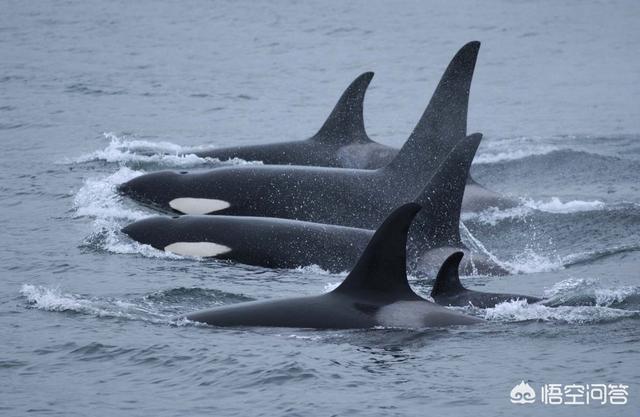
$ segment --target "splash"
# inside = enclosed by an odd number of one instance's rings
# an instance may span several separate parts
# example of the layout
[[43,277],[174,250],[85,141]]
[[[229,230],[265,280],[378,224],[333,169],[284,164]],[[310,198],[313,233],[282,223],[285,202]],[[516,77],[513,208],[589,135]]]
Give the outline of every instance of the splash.
[[492,164],[500,162],[517,160],[536,155],[545,155],[561,149],[552,145],[540,145],[538,146],[532,146],[516,149],[509,151],[497,151],[493,152],[490,150],[483,152],[474,159],[474,163],[481,164]]
[[640,308],[640,287],[627,286],[613,287],[602,287],[596,280],[571,278],[557,283],[545,291],[546,305],[552,306],[565,305],[586,305],[604,307],[611,307],[629,309]]
[[230,165],[263,164],[259,161],[248,161],[238,158],[234,158],[223,161],[217,158],[200,157],[195,153],[212,147],[195,147],[187,148],[180,145],[168,142],[156,142],[134,139],[124,136],[120,137],[113,133],[104,133],[104,136],[110,143],[104,148],[68,161],[72,163],[83,163],[99,161],[110,163],[118,163],[122,165],[132,165],[136,166],[149,165],[169,168],[173,167],[182,168],[205,167],[224,165]]
[[92,231],[85,241],[85,246],[93,249],[97,249],[119,254],[139,254],[147,257],[180,259],[180,256],[166,252],[160,251],[148,245],[141,244],[130,239],[119,231],[127,222],[134,221],[148,217],[153,214],[144,210],[128,208],[116,189],[118,185],[145,173],[122,166],[118,171],[105,177],[87,179],[76,194],[73,205],[75,213],[75,218],[88,218],[92,219],[91,227]]
[[[464,224],[461,220],[460,224],[460,228],[462,232],[462,236],[464,236],[464,240],[468,247],[474,251],[483,254],[490,260],[494,263],[508,270],[509,270],[507,266],[502,262],[492,253],[488,250],[480,240],[476,238]],[[474,275],[477,275],[477,271],[474,271]]]
[[564,306],[552,307],[542,304],[528,304],[526,300],[516,300],[495,305],[495,307],[484,310],[484,318],[491,321],[508,322],[530,321],[532,320],[539,321],[563,323],[568,324],[592,324],[609,322],[627,318],[636,318],[640,317],[640,311],[632,311],[600,306]]
[[58,312],[70,312],[94,316],[104,318],[121,318],[133,320],[139,319],[156,323],[169,323],[169,318],[147,310],[139,306],[125,301],[104,299],[90,298],[75,294],[62,293],[59,289],[54,289],[28,284],[23,284],[19,292],[25,297],[30,308],[35,308],[40,310]]
[[75,211],[76,217],[91,217],[101,219],[114,219],[137,220],[148,216],[149,214],[140,210],[130,209],[124,206],[122,198],[117,192],[116,187],[119,185],[143,174],[143,171],[136,171],[126,167],[121,167],[118,171],[104,178],[95,178],[87,179],[77,193],[73,204]]
[[300,266],[292,269],[293,271],[300,272],[304,274],[321,275],[336,276],[340,276],[344,277],[349,273],[346,271],[335,273],[322,268],[319,265],[313,264],[312,265]]
[[330,282],[325,284],[322,291],[324,292],[322,293],[328,293],[334,290],[339,287],[342,282]]
[[221,304],[253,300],[241,295],[231,294],[216,290],[211,290],[199,288],[177,288],[161,291],[130,299],[103,298],[63,292],[57,288],[50,288],[28,284],[23,284],[19,293],[26,299],[27,307],[44,311],[73,313],[92,316],[100,318],[110,318],[142,321],[155,324],[174,325],[200,325],[180,317],[187,311],[191,311],[207,307],[213,304]]
[[525,248],[524,251],[516,255],[510,260],[503,261],[504,266],[506,266],[506,269],[514,273],[523,274],[545,272],[560,270],[564,268],[562,261],[559,258],[540,254],[531,248]]
[[537,137],[521,136],[516,137],[496,139],[492,139],[483,143],[482,152],[474,159],[474,163],[481,164],[492,164],[507,161],[511,161],[537,155],[544,155],[562,149],[554,144],[545,143],[545,138]]
[[480,212],[472,212],[462,213],[461,219],[468,221],[474,221],[492,226],[494,226],[505,220],[522,219],[536,212],[535,211],[556,214],[569,214],[588,211],[596,211],[603,210],[607,207],[604,202],[597,200],[588,201],[578,200],[574,200],[563,202],[557,197],[552,197],[547,200],[536,200],[525,198],[520,198],[520,205],[505,209],[500,209],[496,207],[490,207]]
[[594,211],[603,210],[606,206],[604,202],[598,200],[588,201],[574,200],[566,202],[562,202],[558,197],[553,197],[549,200],[545,201],[537,201],[529,199],[524,199],[523,204],[525,207],[549,213],[563,214],[567,214],[588,211]]

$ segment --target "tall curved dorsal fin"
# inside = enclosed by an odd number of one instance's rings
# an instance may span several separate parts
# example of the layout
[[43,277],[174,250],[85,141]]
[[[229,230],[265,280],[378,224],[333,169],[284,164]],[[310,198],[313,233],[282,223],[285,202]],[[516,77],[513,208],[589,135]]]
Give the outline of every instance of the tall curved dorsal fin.
[[442,77],[427,107],[409,138],[403,146],[393,161],[389,164],[388,169],[405,174],[419,172],[431,172],[437,165],[442,157],[448,153],[458,141],[466,136],[468,106],[471,83],[479,49],[481,42],[474,41],[466,44],[458,51],[449,64]]
[[418,297],[409,286],[406,273],[406,243],[409,226],[421,207],[415,203],[408,203],[398,208],[390,214],[374,234],[352,271],[335,291],[345,293],[378,293],[382,295],[397,295],[399,299],[411,299]]
[[415,201],[423,207],[416,217],[411,227],[410,238],[410,247],[413,254],[418,255],[422,252],[437,247],[450,246],[464,248],[460,235],[460,217],[465,187],[472,162],[482,139],[482,134],[475,133],[458,142],[437,169],[427,185]]
[[355,79],[344,92],[331,113],[321,128],[311,139],[312,140],[330,144],[347,144],[357,142],[371,142],[365,131],[363,112],[363,103],[366,91],[370,82],[374,75],[374,72],[365,72]]
[[434,296],[445,294],[451,295],[465,290],[460,281],[459,276],[459,265],[463,257],[463,252],[455,252],[446,259],[438,272],[431,294],[432,298]]

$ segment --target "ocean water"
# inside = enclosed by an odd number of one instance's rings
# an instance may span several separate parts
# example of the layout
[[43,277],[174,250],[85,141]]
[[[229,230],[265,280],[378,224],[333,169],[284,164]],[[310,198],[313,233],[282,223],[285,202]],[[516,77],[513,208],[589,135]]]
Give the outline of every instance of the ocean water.
[[[602,415],[637,416],[640,408],[640,98],[640,2],[630,1],[375,2],[219,2],[97,1],[23,2],[3,0],[0,16],[0,208],[0,415],[265,416],[359,415],[363,416],[488,415]],[[197,309],[249,300],[316,294],[329,290],[344,278],[313,267],[276,270],[172,256],[132,242],[118,231],[123,225],[153,213],[117,196],[114,186],[137,175],[158,169],[203,169],[225,164],[256,164],[260,161],[211,161],[188,154],[193,148],[303,139],[316,132],[345,86],[362,71],[377,71],[365,103],[365,120],[371,138],[399,147],[422,112],[447,62],[462,44],[475,39],[483,42],[471,93],[469,130],[486,134],[472,170],[475,178],[487,187],[522,199],[519,208],[466,214],[463,218],[464,240],[503,263],[514,274],[504,277],[463,276],[465,285],[481,290],[519,293],[550,297],[550,307],[511,302],[486,310],[464,309],[488,322],[471,328],[322,331],[303,329],[216,329],[175,319]],[[542,384],[628,384],[627,405],[544,405],[539,399]],[[509,391],[524,379],[539,392],[536,404],[511,404]],[[415,291],[427,296],[431,280],[412,280]]]

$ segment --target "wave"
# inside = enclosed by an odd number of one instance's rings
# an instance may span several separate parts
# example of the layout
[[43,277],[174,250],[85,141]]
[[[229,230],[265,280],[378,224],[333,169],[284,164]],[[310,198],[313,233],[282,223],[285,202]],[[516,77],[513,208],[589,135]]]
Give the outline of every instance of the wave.
[[546,272],[561,270],[565,267],[561,260],[551,256],[538,253],[531,248],[526,248],[523,252],[517,254],[511,259],[502,261],[502,265],[509,271],[516,274],[524,274]]
[[248,161],[238,158],[234,158],[223,161],[217,158],[199,157],[195,152],[206,150],[212,146],[192,147],[184,147],[180,145],[168,142],[155,142],[129,138],[125,136],[120,137],[113,133],[104,133],[104,137],[110,141],[104,149],[95,151],[67,161],[71,163],[84,163],[100,161],[111,163],[118,163],[122,165],[132,165],[136,166],[149,165],[160,167],[172,167],[187,168],[236,165],[249,165],[263,164],[259,161]]
[[520,205],[506,209],[502,209],[495,207],[490,207],[480,212],[474,212],[462,213],[462,219],[468,221],[475,221],[493,226],[506,219],[522,218],[531,214],[536,211],[555,214],[569,214],[588,211],[600,211],[606,209],[607,205],[603,202],[599,200],[586,201],[580,200],[571,200],[563,203],[558,197],[552,197],[546,200],[535,200],[528,198],[520,198]]
[[576,152],[607,157],[613,156],[626,158],[637,159],[638,150],[637,145],[638,135],[614,135],[606,136],[580,135],[559,135],[546,137],[536,136],[523,136],[499,138],[490,138],[484,141],[479,154],[473,161],[477,164],[492,164],[518,160],[530,157],[543,156],[558,151],[565,152]]
[[139,208],[131,208],[126,205],[122,197],[117,193],[117,186],[144,173],[143,171],[136,171],[126,167],[121,167],[117,172],[101,178],[91,178],[86,180],[76,194],[73,204],[74,218],[92,218],[92,233],[85,239],[84,246],[93,249],[103,250],[119,254],[139,254],[147,257],[180,259],[180,256],[158,250],[148,245],[141,244],[130,239],[120,231],[126,222],[139,220],[154,214]]
[[144,174],[144,171],[136,171],[126,167],[121,167],[119,170],[112,174],[102,178],[90,178],[86,180],[83,185],[78,191],[74,199],[73,206],[75,211],[76,217],[89,217],[105,219],[115,219],[138,220],[149,215],[147,212],[137,209],[129,209],[123,204],[123,200],[117,191],[117,186],[132,179]]
[[572,200],[567,202],[563,202],[557,197],[551,197],[548,201],[537,201],[530,199],[523,199],[522,203],[525,207],[549,213],[562,214],[567,214],[586,211],[596,211],[603,210],[606,206],[604,202],[597,200],[588,201],[576,200]]
[[538,303],[534,304],[528,304],[526,300],[513,300],[515,301],[505,302],[484,310],[483,315],[486,320],[502,322],[543,321],[570,324],[593,324],[610,322],[628,318],[640,318],[640,311],[626,310],[602,306],[550,306]]
[[640,245],[631,244],[631,245],[616,246],[594,251],[589,251],[572,254],[563,257],[563,262],[565,266],[572,266],[585,264],[604,258],[627,252],[640,251]]
[[302,273],[306,274],[319,275],[336,276],[344,278],[350,271],[336,272],[332,272],[324,269],[318,265],[313,264],[311,265],[301,266],[291,269],[291,270]]
[[142,320],[154,323],[158,323],[169,324],[172,320],[166,316],[143,308],[130,302],[114,299],[104,299],[92,298],[74,294],[64,293],[57,289],[48,288],[29,284],[23,284],[19,292],[26,298],[28,307],[46,311],[78,313],[103,318],[122,318],[132,320]]
[[640,308],[640,287],[629,286],[611,287],[602,287],[596,280],[570,278],[559,282],[549,289],[545,290],[544,296],[546,300],[544,305],[553,306],[580,305],[617,308],[624,309],[635,309]]
[[195,324],[179,316],[189,312],[217,305],[250,301],[254,299],[241,295],[228,293],[217,290],[197,288],[176,288],[160,291],[129,299],[91,297],[84,295],[63,292],[57,288],[51,288],[29,284],[23,284],[19,293],[26,299],[27,307],[52,312],[63,312],[88,315],[100,318],[114,318],[148,322],[153,324],[176,325]]
[[492,164],[500,162],[517,160],[536,155],[545,155],[558,150],[562,148],[557,146],[532,142],[530,138],[521,137],[501,140],[487,141],[487,145],[483,146],[482,150],[474,160],[474,164]]
[[544,301],[540,303],[529,304],[526,300],[517,300],[501,303],[492,308],[482,310],[475,308],[471,308],[474,314],[479,315],[490,321],[511,322],[528,321],[532,320],[576,324],[588,324],[609,322],[629,318],[640,318],[640,287],[627,286],[615,287],[604,287],[594,280],[570,278],[557,283],[544,292]]

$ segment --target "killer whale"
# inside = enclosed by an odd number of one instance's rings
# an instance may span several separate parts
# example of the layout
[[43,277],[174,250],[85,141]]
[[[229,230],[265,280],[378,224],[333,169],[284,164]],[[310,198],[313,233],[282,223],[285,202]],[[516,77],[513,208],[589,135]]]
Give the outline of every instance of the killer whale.
[[273,217],[362,228],[375,229],[399,201],[410,201],[422,190],[443,156],[466,136],[466,122],[470,86],[480,42],[470,42],[461,48],[447,67],[425,111],[410,137],[390,164],[377,170],[365,170],[275,165],[228,167],[219,168],[201,173],[180,173],[165,171],[147,174],[133,179],[119,186],[120,192],[156,209],[187,214],[209,214],[243,216]]
[[526,300],[530,304],[541,302],[541,298],[516,294],[496,293],[480,292],[467,289],[461,284],[459,277],[459,267],[463,256],[463,252],[456,252],[446,259],[437,275],[431,294],[431,296],[437,304],[445,306],[472,306],[480,308],[492,308],[501,303],[509,301],[520,300]]
[[417,328],[475,324],[483,321],[477,318],[452,311],[420,297],[409,286],[406,271],[406,240],[411,221],[420,209],[419,204],[409,203],[395,210],[382,224],[372,238],[353,269],[342,283],[334,290],[324,295],[267,301],[245,302],[186,315],[187,320],[223,327],[283,327],[329,329],[371,328],[376,326]]
[[376,169],[387,165],[397,154],[397,149],[372,141],[366,133],[363,115],[363,102],[367,88],[374,75],[374,72],[365,72],[356,78],[347,88],[322,126],[316,134],[305,140],[220,148],[203,151],[194,152],[197,156],[225,160],[238,158],[249,161],[260,161],[265,164],[274,165],[290,165],[369,169]]
[[[373,235],[373,230],[293,220],[259,217],[225,216],[200,216],[175,217],[157,216],[134,222],[121,230],[136,241],[165,251],[187,256],[211,257],[270,268],[293,268],[311,265],[316,265],[331,272],[343,272],[351,269]],[[482,254],[471,253],[461,241],[459,227],[461,204],[469,168],[481,139],[480,135],[474,135],[459,143],[444,160],[425,188],[414,201],[423,207],[414,220],[409,235],[408,264],[412,274],[433,276],[450,253],[461,250],[470,255],[465,259],[474,260],[464,264],[461,269],[467,274],[502,275],[508,272]]]
[[[391,163],[398,153],[399,149],[373,141],[366,132],[363,114],[363,104],[366,91],[374,75],[374,72],[365,72],[357,77],[344,92],[319,131],[309,139],[298,141],[291,141],[254,145],[227,147],[193,152],[196,156],[226,160],[237,158],[249,161],[258,161],[268,165],[288,165],[330,167],[360,169],[380,169]],[[517,201],[492,191],[479,184],[469,176],[463,207],[464,212],[478,212],[490,207],[503,209],[517,206]]]

